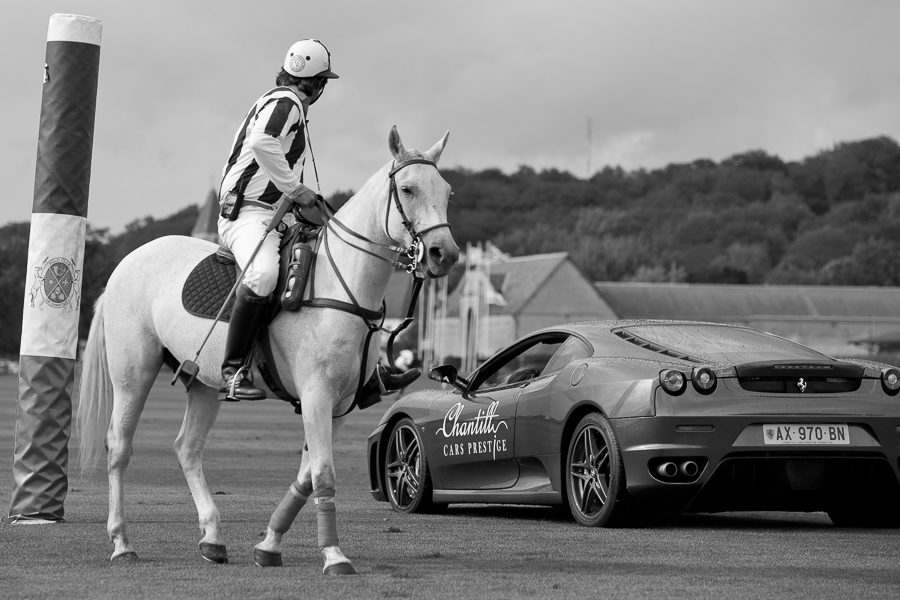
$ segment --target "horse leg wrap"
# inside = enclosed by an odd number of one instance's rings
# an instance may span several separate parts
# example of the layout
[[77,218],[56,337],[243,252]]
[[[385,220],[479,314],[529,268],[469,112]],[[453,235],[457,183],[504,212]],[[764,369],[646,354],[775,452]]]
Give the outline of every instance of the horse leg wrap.
[[301,487],[297,481],[294,481],[277,508],[270,518],[269,527],[272,531],[282,534],[289,530],[296,517],[307,501],[311,493],[311,489]]
[[338,538],[336,524],[336,507],[334,502],[335,490],[332,488],[318,488],[313,495],[316,507],[318,530],[318,543],[320,550],[330,546],[338,546]]

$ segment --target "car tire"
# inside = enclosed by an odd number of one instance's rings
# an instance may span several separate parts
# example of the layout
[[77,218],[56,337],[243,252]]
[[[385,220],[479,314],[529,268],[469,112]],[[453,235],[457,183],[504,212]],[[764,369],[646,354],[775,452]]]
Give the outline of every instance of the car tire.
[[384,471],[385,491],[393,510],[402,513],[421,513],[438,512],[447,506],[434,503],[432,498],[433,488],[428,464],[419,432],[414,422],[408,418],[404,418],[396,424],[389,436],[385,454]]
[[569,441],[565,464],[566,494],[571,514],[580,525],[588,527],[612,527],[623,524],[628,510],[628,496],[625,487],[625,473],[618,444],[609,421],[599,413],[590,413],[580,420]]

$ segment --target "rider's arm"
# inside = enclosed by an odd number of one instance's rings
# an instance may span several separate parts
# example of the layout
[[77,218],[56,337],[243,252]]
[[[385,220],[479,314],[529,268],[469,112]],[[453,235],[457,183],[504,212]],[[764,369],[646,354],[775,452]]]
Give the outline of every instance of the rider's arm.
[[255,159],[275,186],[282,192],[290,196],[297,192],[298,188],[304,187],[288,164],[282,149],[281,143],[279,139],[263,132],[252,131],[248,137],[248,143],[253,152]]
[[[266,106],[261,110],[248,136],[247,142],[252,151],[257,162],[278,190],[292,198],[299,196],[308,188],[301,183],[298,177],[290,167],[283,151],[282,142],[291,127],[300,122],[299,109],[296,104],[286,99],[281,99]],[[304,135],[302,122],[297,135]]]

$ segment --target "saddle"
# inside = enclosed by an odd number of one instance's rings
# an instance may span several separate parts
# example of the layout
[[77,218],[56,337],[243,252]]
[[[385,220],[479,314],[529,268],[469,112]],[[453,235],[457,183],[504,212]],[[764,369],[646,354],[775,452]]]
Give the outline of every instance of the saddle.
[[[281,310],[299,311],[303,304],[302,299],[314,261],[314,248],[318,243],[321,227],[299,222],[286,229],[279,246],[280,260],[278,281],[267,305],[256,339],[256,351],[250,359],[256,360],[258,369],[269,389],[281,399],[294,405],[295,411],[299,412],[299,400],[286,392],[274,366],[268,332],[268,326]],[[182,305],[188,313],[201,318],[216,319],[236,281],[240,271],[232,251],[221,245],[217,250],[200,261],[189,274],[182,289]],[[219,321],[229,322],[234,302],[233,295],[219,317]],[[165,362],[175,371],[180,362],[166,349]]]
[[[259,331],[256,336],[256,349],[248,358],[251,362],[256,359],[256,366],[268,388],[279,398],[292,404],[296,413],[300,414],[300,400],[287,393],[275,368],[269,335],[269,325],[281,310],[296,311],[303,306],[320,307],[343,311],[363,319],[368,327],[361,363],[361,369],[356,395],[348,413],[355,407],[365,408],[371,404],[361,400],[366,381],[364,367],[367,363],[369,341],[375,332],[382,331],[386,308],[384,299],[380,310],[376,311],[361,307],[351,295],[352,303],[333,299],[316,297],[314,277],[316,256],[323,237],[322,233],[324,227],[302,220],[289,227],[283,235],[279,248],[280,262],[278,282],[266,308]],[[197,264],[189,275],[182,290],[182,302],[186,312],[202,318],[215,319],[221,310],[220,320],[230,321],[233,299],[222,309],[226,299],[237,280],[239,269],[232,253],[227,248],[221,247]],[[423,280],[417,277],[407,315],[402,324],[391,332],[387,342],[389,356],[393,355],[392,347],[394,338],[411,322],[417,296]],[[164,349],[164,362],[179,374],[179,362],[168,349]],[[334,260],[325,244],[325,254],[334,268]],[[182,371],[179,376],[186,385],[188,376]],[[303,299],[307,285],[310,289],[309,298]],[[404,267],[401,263],[391,262],[395,266]],[[346,285],[338,273],[339,279],[346,289]]]
[[[280,257],[278,282],[268,304],[264,320],[266,326],[281,310],[298,311],[301,307],[301,301],[312,262],[312,255],[310,241],[317,242],[320,228],[298,223],[290,227],[283,236],[279,247]],[[228,248],[220,245],[217,250],[200,261],[190,273],[182,289],[182,305],[188,313],[202,318],[215,319],[234,285],[240,272],[233,254]],[[229,322],[234,301],[232,296],[219,320]]]

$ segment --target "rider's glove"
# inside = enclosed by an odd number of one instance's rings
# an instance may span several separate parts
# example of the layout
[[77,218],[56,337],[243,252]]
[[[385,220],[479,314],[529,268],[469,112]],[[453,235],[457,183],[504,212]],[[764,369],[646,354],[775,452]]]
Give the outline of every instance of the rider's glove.
[[308,187],[302,184],[300,184],[298,188],[287,196],[290,200],[304,208],[307,208],[313,206],[317,198],[316,193]]

